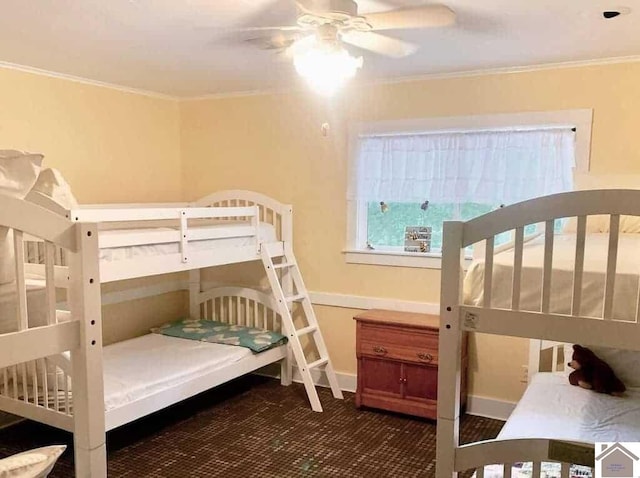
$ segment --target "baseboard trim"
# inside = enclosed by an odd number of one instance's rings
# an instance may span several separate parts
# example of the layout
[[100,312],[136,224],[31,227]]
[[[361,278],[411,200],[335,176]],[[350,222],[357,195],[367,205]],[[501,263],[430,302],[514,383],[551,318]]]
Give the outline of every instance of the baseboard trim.
[[[336,376],[341,390],[347,392],[355,393],[357,386],[357,376],[354,374],[336,372]],[[316,386],[329,388],[329,384],[325,372],[316,370],[311,372]],[[294,364],[293,371],[293,382],[302,383],[302,378],[296,366]]]
[[486,397],[469,395],[467,399],[467,413],[488,418],[505,421],[508,419],[517,403]]
[[[469,395],[467,398],[467,406],[466,413],[477,416],[506,421],[515,407],[516,403],[485,397]],[[340,372],[336,372],[338,382],[342,391],[355,393],[357,386],[357,375],[355,374]],[[316,385],[322,387],[329,387],[325,373],[317,370],[312,373]],[[302,379],[297,367],[293,367],[293,382],[302,383]]]

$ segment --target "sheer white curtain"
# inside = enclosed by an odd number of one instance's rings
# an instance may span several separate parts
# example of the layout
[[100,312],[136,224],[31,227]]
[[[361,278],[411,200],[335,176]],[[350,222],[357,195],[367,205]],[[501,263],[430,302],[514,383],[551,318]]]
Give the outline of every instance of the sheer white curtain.
[[477,202],[488,204],[508,204],[544,195],[572,190],[572,171],[575,164],[575,132],[568,128],[513,131],[489,131],[383,136],[361,136],[356,168],[357,177],[348,191],[348,199],[372,201],[421,202],[428,200],[435,203]]

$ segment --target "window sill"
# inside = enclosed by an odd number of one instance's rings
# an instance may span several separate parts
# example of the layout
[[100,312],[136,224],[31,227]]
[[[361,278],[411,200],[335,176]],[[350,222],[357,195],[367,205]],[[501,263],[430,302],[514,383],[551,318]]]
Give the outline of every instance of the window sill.
[[[360,264],[379,265],[397,267],[406,267],[436,269],[441,269],[442,258],[440,253],[418,253],[399,251],[377,250],[366,250],[351,249],[343,251],[346,263]],[[471,258],[465,258],[464,270],[466,270],[472,260]]]

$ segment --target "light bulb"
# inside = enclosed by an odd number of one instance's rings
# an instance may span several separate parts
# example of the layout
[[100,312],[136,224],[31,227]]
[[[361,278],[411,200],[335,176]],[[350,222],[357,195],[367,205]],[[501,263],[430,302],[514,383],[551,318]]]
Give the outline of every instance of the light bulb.
[[297,71],[310,85],[315,91],[326,96],[330,96],[346,83],[346,81],[355,76],[357,70],[363,66],[363,57],[353,57],[339,44],[332,42],[318,42],[315,38],[311,37],[300,42],[294,50],[294,65]]

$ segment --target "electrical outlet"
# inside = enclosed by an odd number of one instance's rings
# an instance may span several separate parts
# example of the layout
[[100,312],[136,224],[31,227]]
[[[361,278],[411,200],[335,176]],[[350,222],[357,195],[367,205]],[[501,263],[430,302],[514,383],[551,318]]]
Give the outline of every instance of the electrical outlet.
[[521,375],[520,382],[523,383],[528,383],[528,365],[522,365]]

